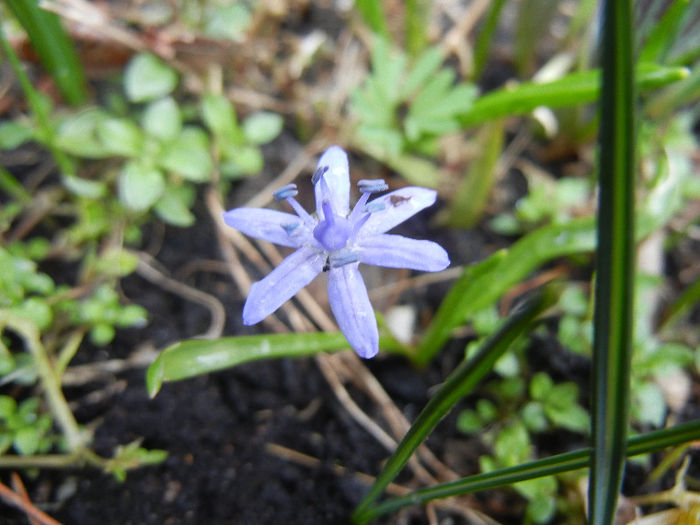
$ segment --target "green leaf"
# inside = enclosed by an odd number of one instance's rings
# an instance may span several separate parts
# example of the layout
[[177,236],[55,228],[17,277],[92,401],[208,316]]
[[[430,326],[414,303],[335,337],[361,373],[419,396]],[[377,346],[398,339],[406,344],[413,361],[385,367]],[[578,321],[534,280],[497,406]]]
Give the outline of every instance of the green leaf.
[[425,50],[416,60],[405,81],[400,87],[400,93],[399,97],[404,100],[411,96],[414,92],[423,87],[431,77],[435,74],[442,64],[443,60],[443,54],[439,47],[434,46]]
[[228,5],[218,5],[215,3],[206,3],[204,26],[204,32],[208,37],[215,38],[225,38],[237,41],[242,41],[245,35],[244,33],[250,25],[252,20],[252,16],[245,4],[236,2]]
[[205,182],[209,181],[214,168],[209,147],[209,139],[206,133],[198,127],[186,126],[177,138],[166,146],[159,160],[159,165],[164,168],[180,175],[186,179],[195,182]]
[[458,431],[467,434],[474,434],[481,430],[483,426],[482,422],[478,414],[473,410],[464,410],[459,413],[456,424]]
[[220,166],[220,170],[223,176],[229,179],[234,179],[259,173],[263,167],[263,158],[262,154],[258,148],[254,146],[233,146],[223,149],[224,158]]
[[134,122],[126,118],[107,118],[98,122],[96,127],[97,135],[104,149],[112,154],[130,157],[136,157],[141,153],[144,138],[141,131]]
[[252,114],[245,119],[243,123],[243,131],[248,141],[255,145],[265,144],[276,138],[282,130],[283,120],[279,114],[264,111],[260,111]]
[[7,0],[5,3],[25,29],[30,39],[32,46],[39,56],[41,61],[53,77],[63,97],[71,104],[79,104],[84,102],[86,98],[86,80],[80,59],[76,52],[74,44],[69,35],[64,29],[58,16],[54,13],[40,7],[39,2],[22,0]]
[[238,127],[236,113],[234,108],[230,101],[225,96],[208,93],[202,97],[201,106],[202,117],[207,127],[224,142],[239,145],[244,143],[244,138],[241,131]]
[[17,406],[15,399],[13,397],[6,395],[0,395],[0,419],[6,420],[16,412]]
[[16,431],[14,437],[13,444],[18,453],[22,455],[33,455],[37,450],[41,436],[34,426],[26,426]]
[[150,396],[155,397],[164,382],[175,381],[189,378],[238,365],[250,361],[286,357],[302,357],[322,352],[339,350],[347,348],[347,343],[342,333],[300,333],[296,334],[276,334],[232,337],[213,340],[194,340],[179,342],[165,349],[149,367],[147,373],[147,388]]
[[505,120],[497,120],[483,126],[477,135],[476,142],[478,154],[469,164],[467,171],[450,204],[448,212],[448,221],[451,226],[462,228],[470,228],[480,219],[488,202],[493,187],[497,179],[497,164],[503,149]]
[[10,310],[14,315],[29,320],[36,325],[38,329],[43,330],[49,327],[53,319],[53,313],[51,308],[44,299],[36,297],[30,297]]
[[177,84],[178,78],[176,72],[151,53],[141,53],[134,56],[126,66],[124,81],[124,88],[128,99],[133,102],[144,102],[156,99],[167,95],[173,91]]
[[78,196],[93,199],[99,199],[107,194],[108,189],[105,183],[101,181],[90,180],[72,175],[65,174],[61,177],[61,181],[64,187],[70,192]]
[[521,411],[521,415],[523,422],[530,431],[535,432],[544,432],[548,427],[548,421],[542,403],[537,401],[533,401],[526,404]]
[[163,141],[169,141],[178,136],[182,129],[182,117],[180,109],[174,99],[168,96],[149,103],[145,110],[142,123],[144,130],[147,134]]
[[[595,101],[599,97],[600,83],[600,71],[575,72],[552,82],[542,83],[527,82],[514,87],[507,87],[492,91],[475,100],[471,108],[460,117],[461,126],[470,126],[501,117],[526,114],[540,106],[555,108],[571,106]],[[650,64],[642,64],[637,68],[636,75],[637,86],[641,89],[653,89],[682,80],[688,76],[688,70],[684,68],[659,66]]]
[[553,382],[549,375],[544,372],[539,372],[532,377],[530,384],[530,395],[534,400],[541,401],[546,401],[550,395],[554,386]]
[[111,152],[98,137],[97,130],[101,123],[107,119],[108,115],[100,109],[94,108],[66,118],[60,122],[56,132],[55,146],[61,150],[76,156],[86,158],[103,158],[109,156]]
[[[352,518],[354,523],[363,524],[375,519],[382,515],[413,505],[419,505],[433,500],[472,493],[510,485],[519,482],[576,470],[588,467],[590,462],[590,449],[582,449],[528,462],[517,466],[490,471],[449,482],[422,488],[405,495],[392,498],[375,506],[356,511]],[[632,438],[627,441],[626,453],[628,457],[646,454],[696,440],[700,432],[700,421],[693,421]]]
[[557,292],[552,288],[546,288],[537,294],[510,317],[506,321],[501,328],[485,341],[476,355],[463,361],[448,377],[434,396],[430,399],[385,465],[370,490],[354,512],[353,517],[356,521],[364,521],[358,518],[364,515],[390,482],[396,477],[413,453],[459,400],[470,393],[517,338],[528,329],[540,313],[557,301]]
[[634,22],[631,0],[609,0],[601,5],[605,22],[602,26],[602,78],[600,111],[599,192],[597,219],[598,244],[596,262],[592,389],[592,435],[593,453],[591,461],[588,497],[588,511],[591,525],[606,525],[614,521],[625,461],[625,443],[628,427],[630,399],[630,378],[634,317],[633,308],[635,265],[635,108],[633,32]]
[[12,150],[18,147],[33,138],[34,132],[30,127],[13,121],[0,122],[0,149]]
[[138,265],[138,256],[130,251],[115,246],[109,248],[100,254],[100,256],[96,263],[95,269],[101,274],[110,277],[124,277],[134,272]]
[[190,186],[168,186],[163,194],[155,204],[154,209],[155,213],[164,221],[169,224],[180,227],[188,227],[195,223],[195,216],[191,213],[189,208],[192,206],[194,199],[194,191]]
[[590,251],[595,248],[595,233],[593,221],[591,217],[572,220],[565,225],[548,225],[532,232],[519,240],[508,249],[499,251],[480,263],[467,267],[460,278],[453,284],[440,306],[422,340],[415,357],[416,364],[427,364],[449,338],[452,330],[469,318],[474,313],[491,305],[512,286],[518,283],[533,270],[545,262],[557,257]]
[[165,187],[165,183],[163,175],[159,170],[145,167],[139,163],[131,161],[127,163],[121,170],[118,181],[118,190],[120,201],[129,209],[136,211],[144,211],[151,207],[163,193]]

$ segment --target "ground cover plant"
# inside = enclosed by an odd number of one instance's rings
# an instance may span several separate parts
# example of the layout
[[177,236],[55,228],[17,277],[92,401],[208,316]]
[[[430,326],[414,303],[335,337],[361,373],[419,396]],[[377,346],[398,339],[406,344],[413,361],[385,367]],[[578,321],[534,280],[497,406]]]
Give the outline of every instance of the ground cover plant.
[[0,502],[4,523],[72,523],[371,523],[607,523],[692,522],[698,515],[699,366],[698,122],[700,7],[695,1],[575,2],[560,0],[410,2],[204,1],[86,3],[67,0],[40,3],[9,0],[0,5],[2,60],[0,83]]

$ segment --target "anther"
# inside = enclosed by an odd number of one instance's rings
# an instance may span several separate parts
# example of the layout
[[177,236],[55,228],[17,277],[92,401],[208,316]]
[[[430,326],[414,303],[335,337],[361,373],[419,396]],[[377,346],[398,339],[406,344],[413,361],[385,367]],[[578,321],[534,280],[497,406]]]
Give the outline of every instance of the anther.
[[292,183],[285,186],[279,189],[273,193],[274,198],[279,201],[292,197],[295,197],[298,193],[296,184]]
[[329,170],[329,166],[319,166],[315,171],[312,176],[311,181],[312,179],[312,184],[315,185],[324,174]]
[[383,179],[363,179],[358,182],[358,188],[361,193],[374,193],[384,191],[388,189],[388,186]]
[[359,258],[357,254],[351,251],[347,250],[342,250],[330,254],[329,258],[330,268],[336,268],[344,266],[348,264],[354,263],[359,261]]
[[385,203],[380,199],[375,199],[364,206],[364,211],[368,213],[373,213],[387,209]]
[[300,225],[300,223],[290,223],[282,225],[282,227],[288,235],[291,235],[293,231],[295,231]]

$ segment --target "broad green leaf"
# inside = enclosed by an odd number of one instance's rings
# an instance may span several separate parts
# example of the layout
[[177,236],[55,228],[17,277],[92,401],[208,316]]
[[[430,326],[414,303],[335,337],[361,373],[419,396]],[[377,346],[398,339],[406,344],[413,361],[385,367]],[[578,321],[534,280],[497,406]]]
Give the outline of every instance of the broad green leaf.
[[241,144],[245,141],[242,133],[238,126],[235,109],[229,100],[225,96],[208,93],[202,97],[201,107],[202,115],[205,124],[213,133],[224,141],[236,144]]
[[125,118],[107,118],[97,123],[96,129],[98,137],[104,148],[112,154],[121,155],[129,157],[135,157],[139,155],[141,151],[143,143],[143,135],[141,131],[135,123],[129,119]]
[[4,149],[8,150],[16,148],[33,138],[34,133],[31,128],[23,124],[13,121],[0,122],[0,149]]
[[138,265],[138,256],[131,252],[120,247],[111,247],[101,253],[95,267],[98,272],[109,277],[123,277],[130,274],[135,271]]
[[243,123],[243,131],[248,141],[255,145],[265,144],[271,141],[278,136],[282,129],[283,123],[282,117],[278,114],[264,111],[260,111],[252,114],[245,119]]
[[37,429],[33,426],[26,426],[16,431],[14,437],[13,444],[18,453],[22,455],[31,455],[35,453],[39,445],[40,437],[41,437]]
[[175,226],[184,227],[190,226],[195,222],[195,218],[190,209],[193,203],[194,197],[194,192],[190,186],[169,186],[154,205],[154,210],[157,215],[167,223]]
[[410,114],[425,114],[430,113],[432,107],[439,103],[447,95],[455,80],[455,73],[450,69],[443,69],[433,76],[410,105]]
[[167,95],[173,91],[177,84],[178,78],[176,72],[151,53],[140,53],[133,57],[127,65],[124,77],[124,88],[128,99],[133,102],[143,102],[153,100]]
[[383,38],[379,38],[375,41],[375,45],[371,55],[372,70],[371,74],[376,83],[376,87],[382,101],[387,105],[394,106],[399,100],[399,91],[396,84],[397,79],[401,78],[406,60],[405,56],[398,52],[392,53],[391,45]]
[[417,58],[408,75],[404,83],[400,87],[400,98],[404,100],[409,97],[416,91],[424,86],[427,82],[437,71],[440,67],[443,61],[443,57],[442,52],[439,47],[435,46],[427,49]]
[[142,123],[144,130],[147,134],[163,141],[169,141],[178,136],[182,129],[182,117],[180,109],[174,99],[168,96],[149,103],[144,112]]
[[224,38],[236,41],[243,41],[245,33],[252,21],[252,16],[246,4],[239,2],[226,5],[218,5],[214,1],[206,4],[205,11],[204,32],[208,37],[215,38]]
[[147,388],[150,396],[155,397],[164,382],[175,381],[185,379],[235,366],[249,361],[287,357],[301,357],[323,352],[341,350],[349,347],[342,333],[298,333],[296,334],[275,334],[231,337],[212,340],[190,340],[177,343],[165,349],[149,367],[147,373]]
[[159,160],[159,165],[164,168],[180,175],[186,179],[195,182],[205,182],[210,180],[213,169],[213,163],[209,147],[209,139],[206,133],[198,127],[186,126],[177,138],[166,146]]
[[223,149],[223,159],[220,165],[221,174],[228,179],[235,179],[244,176],[250,176],[259,173],[263,167],[263,158],[262,154],[258,148],[254,146],[231,146]]
[[59,125],[56,131],[55,146],[61,150],[79,157],[90,158],[103,158],[109,156],[111,153],[99,139],[97,133],[98,126],[108,118],[108,115],[100,109],[93,108],[76,115],[65,118]]
[[136,162],[132,161],[124,165],[120,173],[118,181],[118,190],[120,201],[128,208],[134,211],[144,211],[151,207],[163,193],[165,187],[165,183],[163,175],[159,170],[146,167]]
[[75,195],[92,199],[97,199],[102,197],[107,194],[108,189],[105,183],[101,181],[94,181],[68,174],[63,174],[61,181],[68,191],[69,191]]

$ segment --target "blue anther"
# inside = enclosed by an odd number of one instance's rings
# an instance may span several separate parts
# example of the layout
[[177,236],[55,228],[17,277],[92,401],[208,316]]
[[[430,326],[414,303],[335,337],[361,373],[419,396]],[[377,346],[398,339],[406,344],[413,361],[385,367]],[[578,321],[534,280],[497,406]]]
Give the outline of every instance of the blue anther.
[[329,166],[319,166],[315,171],[312,176],[311,181],[312,179],[312,184],[315,185],[324,174],[329,170]]
[[291,235],[293,231],[295,231],[300,225],[300,223],[290,223],[282,225],[282,227],[288,235]]
[[368,213],[372,213],[384,210],[386,206],[382,199],[375,199],[364,206],[364,211]]
[[349,250],[343,250],[331,253],[329,257],[330,266],[333,268],[337,268],[349,264],[354,263],[359,261],[359,258],[357,254]]
[[363,179],[358,182],[358,188],[361,193],[374,193],[384,191],[388,189],[388,186],[383,179]]
[[279,201],[279,200],[283,200],[292,197],[296,196],[298,193],[296,184],[291,183],[279,189],[273,193],[274,198]]

